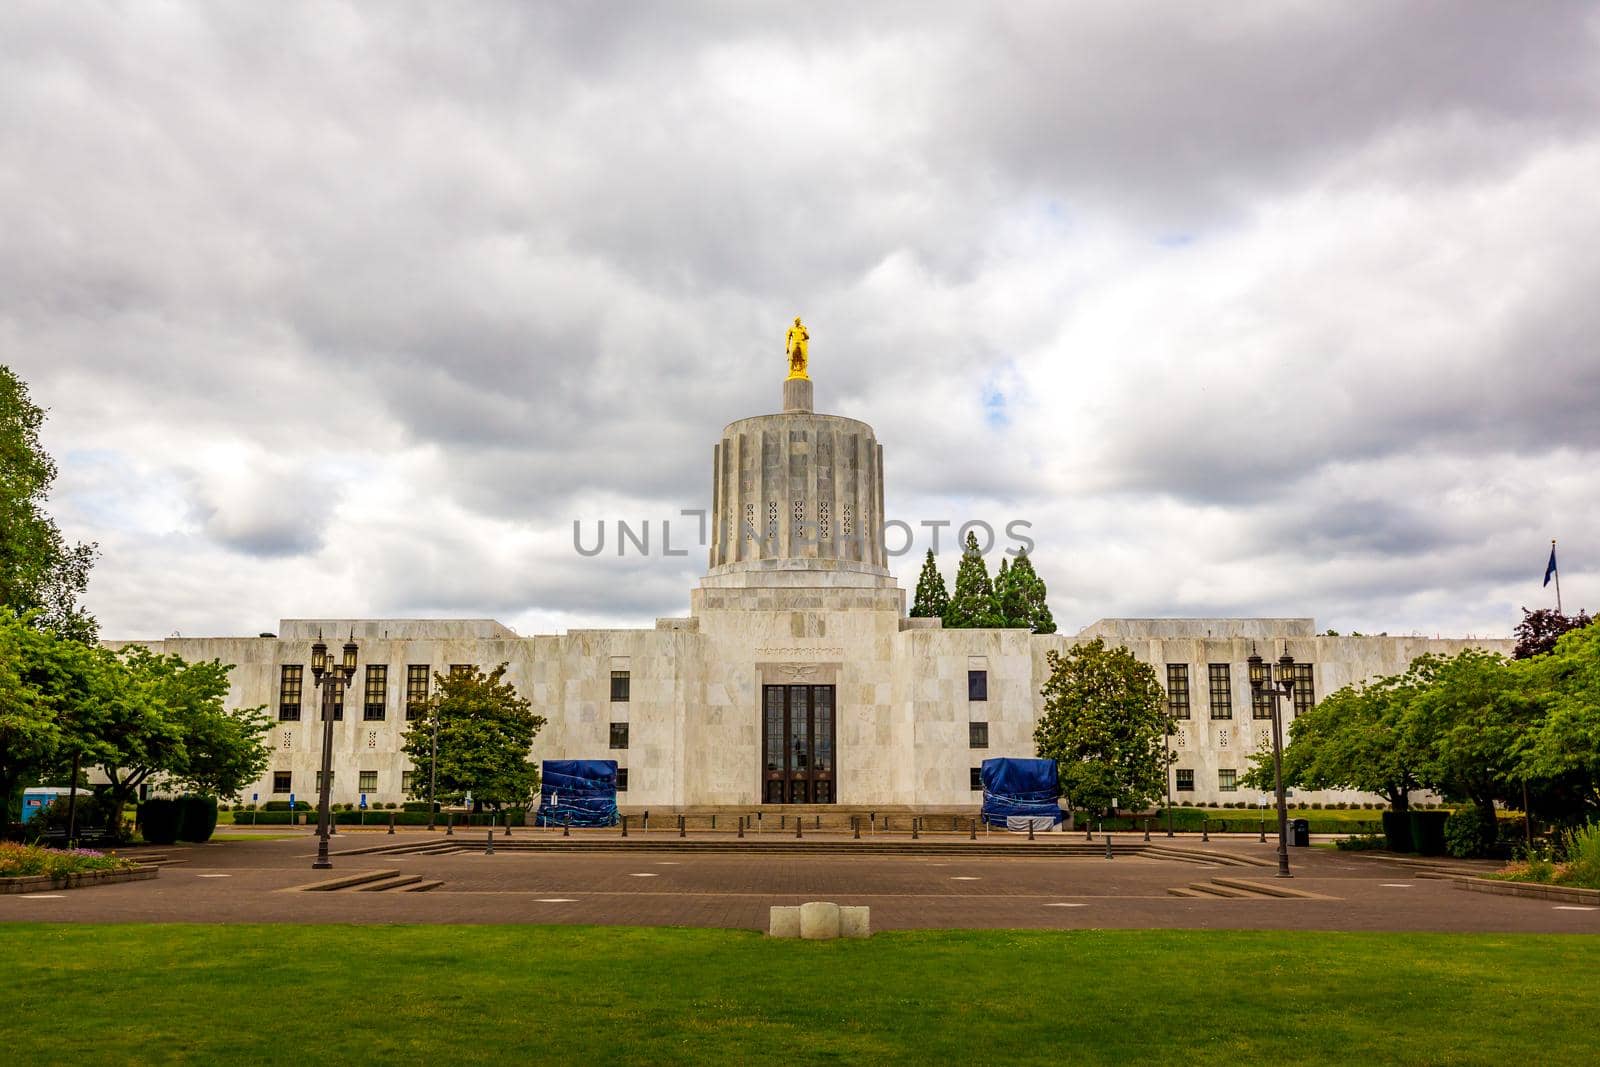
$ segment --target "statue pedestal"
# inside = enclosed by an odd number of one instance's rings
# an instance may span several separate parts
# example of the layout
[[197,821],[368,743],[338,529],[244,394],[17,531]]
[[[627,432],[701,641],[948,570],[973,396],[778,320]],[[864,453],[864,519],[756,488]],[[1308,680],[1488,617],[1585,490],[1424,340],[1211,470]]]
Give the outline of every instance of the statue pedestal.
[[783,412],[813,412],[813,384],[810,379],[790,378],[783,381]]

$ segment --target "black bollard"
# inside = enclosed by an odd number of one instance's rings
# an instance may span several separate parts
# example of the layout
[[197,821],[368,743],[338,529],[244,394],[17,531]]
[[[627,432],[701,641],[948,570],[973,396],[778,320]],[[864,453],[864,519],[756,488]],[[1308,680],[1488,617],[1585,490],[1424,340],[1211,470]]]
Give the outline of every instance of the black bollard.
[[494,855],[493,836],[493,829],[491,825],[487,830],[485,855]]
[[628,815],[621,815],[621,836],[625,838],[628,836]]
[[738,821],[737,836],[739,839],[743,839],[745,835],[745,816],[740,816]]
[[816,815],[815,829],[821,830],[821,823],[820,814]]
[[1035,839],[1034,828],[1034,824],[1031,815],[1028,819],[1028,840],[1032,841]]
[[852,816],[851,821],[854,840],[860,840],[859,817],[857,816]]
[[799,839],[803,837],[803,819],[797,816],[796,823],[796,838]]
[[917,840],[919,837],[919,829],[920,819],[916,817],[913,817],[911,831],[913,840]]
[[969,840],[975,840],[976,836],[976,819],[969,819]]
[[679,832],[678,836],[681,838],[686,837],[686,820],[684,815],[680,814],[678,817],[678,828]]
[[786,828],[786,814],[780,814],[780,831]]
[[1149,819],[1144,819],[1144,833],[1143,838],[1144,842],[1150,842],[1150,836]]
[[1092,841],[1092,825],[1086,819],[1085,840],[1088,841]]
[[643,814],[643,831],[648,834],[649,809],[646,809]]
[[453,835],[453,813],[449,813],[447,816],[447,823],[446,836]]
[[504,828],[503,832],[505,837],[510,837],[512,833],[512,823],[510,811],[509,810],[505,812],[504,823]]
[[1208,843],[1209,841],[1209,833],[1208,829],[1209,825],[1209,818],[1202,821],[1202,841]]
[[717,817],[716,814],[712,814],[711,817],[710,829],[715,831],[716,827],[716,821]]
[[389,824],[387,833],[390,835],[395,835],[395,814],[390,811],[389,818]]
[[1105,858],[1109,860],[1113,858],[1111,836],[1108,832],[1105,836]]
[[334,812],[330,810],[328,814],[329,824],[329,835],[337,835],[337,824]]
[[570,837],[570,815],[568,815],[563,817],[563,825],[562,837]]

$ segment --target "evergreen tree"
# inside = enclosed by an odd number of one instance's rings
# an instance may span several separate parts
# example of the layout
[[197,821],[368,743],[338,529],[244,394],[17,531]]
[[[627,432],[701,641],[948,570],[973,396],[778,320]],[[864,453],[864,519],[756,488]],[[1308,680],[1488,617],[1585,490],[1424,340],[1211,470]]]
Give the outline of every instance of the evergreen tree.
[[1002,624],[995,600],[994,590],[974,534],[969,531],[962,558],[957,571],[954,591],[942,616],[945,629],[994,627]]
[[1017,558],[1009,573],[1009,586],[1002,595],[1002,609],[1009,621],[1004,625],[1013,626],[1028,626],[1034,634],[1048,634],[1057,632],[1047,601],[1047,588],[1036,572],[1026,552],[1022,552]]
[[949,596],[944,579],[937,568],[933,551],[929,548],[917,584],[914,601],[910,616],[920,618],[943,617],[949,602]]

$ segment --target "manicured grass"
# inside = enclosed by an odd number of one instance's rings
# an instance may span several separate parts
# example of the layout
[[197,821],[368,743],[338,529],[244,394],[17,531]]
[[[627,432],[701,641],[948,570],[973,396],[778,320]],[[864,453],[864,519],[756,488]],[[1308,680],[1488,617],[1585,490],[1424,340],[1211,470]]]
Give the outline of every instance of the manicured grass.
[[989,1062],[1358,1063],[1575,1063],[1590,1060],[1600,975],[1600,937],[1573,936],[1154,931],[953,931],[884,933],[869,941],[795,942],[723,930],[480,926],[29,926],[0,927],[0,972],[7,976],[9,1003],[0,1023],[9,1061],[20,1063],[457,1063]]

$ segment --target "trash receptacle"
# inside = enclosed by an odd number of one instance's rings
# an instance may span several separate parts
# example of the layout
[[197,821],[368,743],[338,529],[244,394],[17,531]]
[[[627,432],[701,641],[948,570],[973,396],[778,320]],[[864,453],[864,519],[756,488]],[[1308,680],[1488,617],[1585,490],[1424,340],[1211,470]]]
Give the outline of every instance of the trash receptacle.
[[1296,847],[1309,847],[1309,821],[1305,819],[1295,819],[1289,821],[1290,844]]

